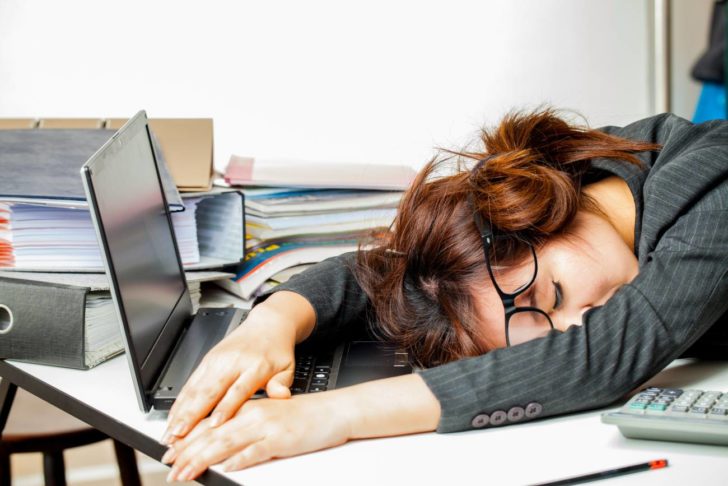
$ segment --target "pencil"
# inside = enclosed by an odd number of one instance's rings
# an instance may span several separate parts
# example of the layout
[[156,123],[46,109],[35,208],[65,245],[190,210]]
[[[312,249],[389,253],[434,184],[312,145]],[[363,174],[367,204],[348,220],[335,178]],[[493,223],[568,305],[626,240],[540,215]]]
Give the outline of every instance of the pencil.
[[637,472],[641,471],[664,468],[669,464],[665,458],[644,463],[607,470],[600,472],[558,480],[552,482],[540,483],[532,486],[556,486],[577,484],[585,482],[594,481]]

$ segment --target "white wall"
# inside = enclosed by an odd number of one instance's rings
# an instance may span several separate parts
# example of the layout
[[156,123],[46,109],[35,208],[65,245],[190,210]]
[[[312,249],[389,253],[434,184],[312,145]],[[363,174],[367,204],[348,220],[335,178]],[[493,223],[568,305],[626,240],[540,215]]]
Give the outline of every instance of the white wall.
[[431,156],[433,145],[458,146],[485,122],[495,122],[507,109],[545,103],[576,110],[587,117],[592,125],[621,124],[651,114],[648,0],[475,0],[421,1],[371,0],[364,2],[311,0],[201,1],[167,0],[0,0],[0,117],[126,117],[144,107],[151,117],[214,117],[217,167],[223,167],[231,153],[329,160],[403,162],[418,166]]

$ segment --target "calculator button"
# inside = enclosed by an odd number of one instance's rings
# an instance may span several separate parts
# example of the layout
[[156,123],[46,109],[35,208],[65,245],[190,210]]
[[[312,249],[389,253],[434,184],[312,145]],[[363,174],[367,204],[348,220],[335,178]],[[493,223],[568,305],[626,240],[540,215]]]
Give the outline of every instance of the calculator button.
[[670,409],[671,412],[676,413],[685,413],[689,411],[690,407],[687,405],[673,405]]
[[682,395],[684,391],[677,389],[665,389],[660,393],[663,395],[672,396],[676,397]]
[[707,413],[708,409],[708,407],[698,406],[693,406],[690,410],[691,416],[703,416]]
[[667,404],[657,403],[652,403],[648,405],[646,409],[649,413],[651,411],[664,412],[667,408]]
[[710,411],[710,415],[714,415],[721,416],[728,415],[728,408],[713,407]]

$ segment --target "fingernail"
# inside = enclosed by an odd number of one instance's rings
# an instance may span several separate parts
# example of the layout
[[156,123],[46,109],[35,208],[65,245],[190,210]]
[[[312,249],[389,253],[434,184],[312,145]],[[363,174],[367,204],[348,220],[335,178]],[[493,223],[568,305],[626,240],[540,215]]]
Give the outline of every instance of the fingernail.
[[166,478],[166,482],[170,483],[174,481],[175,480],[176,470],[177,469],[172,468],[172,469],[169,473]]
[[172,437],[172,435],[169,431],[165,431],[165,432],[161,439],[160,438],[160,443],[164,445],[169,445]]
[[188,465],[182,471],[179,475],[178,478],[184,481],[188,481],[192,479],[193,472],[194,472],[192,467]]
[[216,412],[212,415],[211,420],[211,425],[212,427],[216,427],[222,424],[224,420],[224,416],[223,416],[222,412]]
[[176,452],[173,448],[169,448],[161,458],[161,462],[167,464],[173,461],[174,458],[176,454]]

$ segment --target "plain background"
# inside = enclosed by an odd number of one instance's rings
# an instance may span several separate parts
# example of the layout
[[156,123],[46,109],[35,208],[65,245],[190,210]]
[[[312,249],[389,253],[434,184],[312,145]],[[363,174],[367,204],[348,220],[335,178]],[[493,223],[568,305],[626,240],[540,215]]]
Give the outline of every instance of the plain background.
[[[349,163],[382,162],[420,166],[433,155],[433,146],[460,148],[485,124],[492,124],[511,108],[530,108],[545,103],[582,114],[592,126],[623,124],[654,113],[652,58],[652,0],[478,0],[418,1],[372,0],[365,2],[313,0],[248,1],[128,0],[0,0],[0,117],[129,117],[142,108],[152,117],[213,117],[215,125],[216,167],[223,168],[231,154],[337,161]],[[673,105],[685,116],[691,117],[697,90],[685,71],[704,47],[709,0],[674,0],[675,35],[681,38],[675,52]]]

